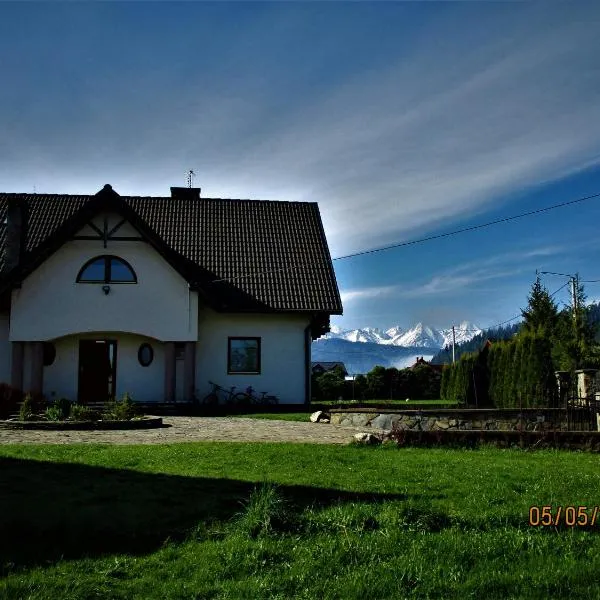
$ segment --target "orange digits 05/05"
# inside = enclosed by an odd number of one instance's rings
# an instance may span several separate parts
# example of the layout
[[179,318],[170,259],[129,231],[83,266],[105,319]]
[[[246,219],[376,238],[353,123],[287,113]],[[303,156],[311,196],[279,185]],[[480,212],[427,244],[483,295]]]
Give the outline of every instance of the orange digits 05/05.
[[568,505],[564,506],[560,505],[554,507],[547,504],[547,506],[531,506],[529,509],[529,516],[528,525],[533,526],[548,527],[553,526],[582,527],[595,526],[597,522],[600,510],[600,506],[584,506]]

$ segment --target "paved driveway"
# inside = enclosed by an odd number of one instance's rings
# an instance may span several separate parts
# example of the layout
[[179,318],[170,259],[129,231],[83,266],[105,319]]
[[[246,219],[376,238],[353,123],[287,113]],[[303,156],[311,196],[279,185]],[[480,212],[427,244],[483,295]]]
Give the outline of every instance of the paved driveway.
[[56,444],[79,443],[134,444],[150,444],[207,441],[322,443],[329,444],[345,444],[351,442],[354,434],[360,431],[378,431],[371,428],[364,428],[318,423],[243,418],[239,417],[163,417],[163,423],[170,426],[157,429],[121,431],[54,431],[12,430],[0,429],[0,444],[21,443],[45,443]]

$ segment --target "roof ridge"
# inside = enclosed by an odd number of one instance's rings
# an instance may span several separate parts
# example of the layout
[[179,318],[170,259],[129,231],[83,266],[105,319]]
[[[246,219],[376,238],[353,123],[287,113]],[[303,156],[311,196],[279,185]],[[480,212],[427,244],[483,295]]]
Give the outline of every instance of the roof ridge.
[[[132,199],[141,200],[176,200],[180,202],[203,202],[207,201],[240,202],[270,203],[287,204],[310,205],[317,205],[318,203],[314,201],[293,201],[273,199],[247,198],[202,197],[199,199],[190,199],[174,198],[170,196],[140,196],[120,195],[119,193],[119,197],[124,200]],[[46,197],[55,198],[94,198],[96,194],[37,193],[15,192],[0,192],[0,198],[5,197],[34,198]]]

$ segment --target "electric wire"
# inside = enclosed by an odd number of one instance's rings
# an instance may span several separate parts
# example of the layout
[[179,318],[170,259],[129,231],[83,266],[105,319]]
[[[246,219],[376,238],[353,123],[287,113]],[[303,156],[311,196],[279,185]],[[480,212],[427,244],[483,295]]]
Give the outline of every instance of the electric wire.
[[[467,227],[452,231],[398,243],[374,249],[366,250],[332,258],[331,261],[338,261],[369,254],[377,253],[396,248],[408,246],[448,237],[488,227],[499,224],[565,207],[600,197],[600,192],[594,194],[582,197],[534,210],[498,219],[484,223]],[[208,283],[217,283],[233,281],[254,277],[267,275],[280,272],[296,270],[306,270],[313,267],[306,265],[297,265],[245,275],[233,277],[214,279]]]

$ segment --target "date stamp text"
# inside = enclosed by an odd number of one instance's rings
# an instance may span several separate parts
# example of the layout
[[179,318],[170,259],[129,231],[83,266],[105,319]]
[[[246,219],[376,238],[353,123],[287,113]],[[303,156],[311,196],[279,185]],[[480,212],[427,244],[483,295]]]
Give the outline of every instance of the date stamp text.
[[592,527],[596,525],[600,511],[600,506],[591,506],[563,505],[553,506],[548,505],[546,506],[531,506],[529,510],[528,525],[535,527],[556,527],[560,526],[575,527]]

